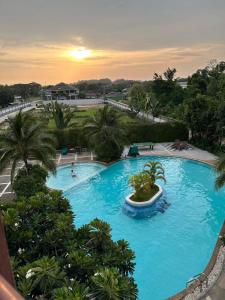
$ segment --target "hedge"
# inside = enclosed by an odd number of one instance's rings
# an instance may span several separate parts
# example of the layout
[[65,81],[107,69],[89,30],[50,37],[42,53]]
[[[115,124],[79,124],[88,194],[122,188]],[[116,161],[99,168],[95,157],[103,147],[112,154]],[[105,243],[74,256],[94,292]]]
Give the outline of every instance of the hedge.
[[[146,123],[142,124],[136,124],[130,123],[123,126],[125,130],[126,136],[126,143],[145,142],[172,142],[177,139],[182,140],[188,140],[188,131],[184,124],[176,122],[171,122],[169,123],[158,123],[150,124]],[[73,147],[78,146],[88,147],[88,141],[84,135],[82,127],[76,127],[62,130],[58,129],[50,130],[56,136],[57,140],[57,149],[64,147]]]
[[188,131],[184,124],[183,123],[173,122],[167,122],[169,123],[165,123],[143,124],[131,124],[128,126],[126,126],[126,134],[127,140],[131,145],[131,143],[140,142],[172,142],[176,140],[176,139],[183,140],[187,140],[188,138]]
[[49,132],[53,133],[56,137],[57,143],[57,149],[59,149],[63,147],[74,147],[79,145],[80,146],[87,147],[88,143],[86,138],[83,133],[83,131],[81,127],[75,127],[77,128],[60,129],[54,129]]

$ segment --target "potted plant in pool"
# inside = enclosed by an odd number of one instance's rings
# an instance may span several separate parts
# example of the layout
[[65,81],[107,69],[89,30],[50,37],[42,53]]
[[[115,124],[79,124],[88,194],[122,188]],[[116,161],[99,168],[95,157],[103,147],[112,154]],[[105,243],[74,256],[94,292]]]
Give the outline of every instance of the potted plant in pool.
[[131,205],[136,206],[145,206],[152,205],[162,194],[162,189],[159,185],[155,183],[157,179],[158,180],[162,180],[166,182],[164,169],[161,163],[155,161],[151,161],[146,164],[145,165],[145,169],[141,172],[137,174],[130,177],[129,181],[130,185],[134,188],[135,192],[131,194],[126,198],[126,202]]

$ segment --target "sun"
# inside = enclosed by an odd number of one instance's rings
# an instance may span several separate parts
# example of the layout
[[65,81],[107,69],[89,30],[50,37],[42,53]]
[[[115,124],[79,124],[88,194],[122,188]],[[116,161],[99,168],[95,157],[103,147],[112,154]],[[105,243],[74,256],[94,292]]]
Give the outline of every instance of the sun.
[[74,49],[70,51],[69,52],[69,56],[76,59],[77,60],[83,60],[91,56],[92,54],[92,50],[88,49],[87,49],[84,47],[79,47],[81,48]]

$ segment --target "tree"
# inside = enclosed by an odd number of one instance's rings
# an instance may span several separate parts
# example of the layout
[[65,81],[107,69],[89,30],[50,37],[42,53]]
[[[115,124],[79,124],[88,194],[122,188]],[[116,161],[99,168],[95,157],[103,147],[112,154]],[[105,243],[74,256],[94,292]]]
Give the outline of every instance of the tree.
[[216,170],[218,175],[215,182],[215,186],[217,190],[221,188],[225,185],[225,155],[224,155],[219,158],[221,159],[218,159],[216,166]]
[[164,171],[164,169],[161,163],[155,161],[151,161],[146,164],[145,163],[145,168],[148,168],[139,173],[134,175],[129,178],[129,182],[131,185],[135,190],[135,192],[133,196],[132,195],[132,200],[140,202],[141,201],[146,201],[146,196],[148,201],[149,199],[149,193],[151,193],[151,197],[158,191],[158,187],[155,184],[156,180],[162,180],[166,182]]
[[132,280],[128,278],[124,278],[116,269],[105,269],[98,271],[92,278],[92,291],[93,289],[92,297],[94,297],[94,299],[103,300],[112,300],[127,299],[131,300],[137,298],[137,290],[136,286]]
[[218,112],[218,108],[216,103],[209,97],[204,95],[198,95],[196,98],[188,99],[184,102],[184,107],[183,120],[191,131],[192,139],[194,141],[204,141],[208,144],[216,142],[220,139],[220,135],[218,125],[220,113]]
[[2,143],[2,146],[0,160],[0,170],[2,170],[12,161],[11,176],[11,180],[12,182],[14,177],[16,168],[21,160],[22,161],[26,170],[27,174],[29,174],[30,170],[29,160],[34,159],[42,163],[45,168],[51,172],[55,172],[56,167],[53,159],[55,155],[56,151],[54,146],[55,142],[54,137],[46,132],[43,127],[42,124],[35,120],[28,114],[21,111],[13,117],[9,117],[6,122],[7,122],[8,128],[0,135],[0,139]]
[[135,83],[130,89],[128,95],[129,102],[129,106],[132,112],[133,112],[136,114],[138,114],[144,107],[144,103],[146,99],[146,95],[143,87],[142,84],[138,83]]
[[59,103],[56,101],[54,102],[52,102],[44,106],[46,112],[53,117],[55,124],[56,128],[60,129],[64,129],[70,127],[74,125],[74,123],[72,123],[72,120],[74,116],[74,112],[76,109],[76,107],[73,107],[73,111],[70,107],[70,106],[63,103]]
[[145,168],[148,168],[144,170],[145,174],[147,174],[149,176],[150,180],[151,183],[152,181],[152,184],[155,184],[156,180],[164,180],[162,181],[166,182],[165,176],[165,172],[163,167],[161,163],[156,161],[151,161],[145,164]]
[[14,101],[13,93],[11,91],[9,87],[5,86],[0,86],[0,107],[5,107],[7,106]]
[[169,81],[173,81],[174,79],[174,77],[176,73],[177,72],[175,68],[172,69],[168,68],[163,74],[166,80]]
[[90,117],[85,124],[84,129],[85,134],[90,141],[91,146],[93,147],[99,159],[106,161],[111,161],[120,158],[123,148],[124,131],[121,127],[119,120],[120,117],[117,111],[116,111],[110,106],[106,105],[103,109],[98,110],[95,115]]
[[[92,299],[97,296],[108,295],[114,295],[118,292],[120,299],[128,300],[137,298],[137,287],[132,276],[134,269],[134,254],[126,241],[112,241],[110,225],[97,219],[77,229],[74,224],[74,216],[69,201],[65,199],[60,191],[47,191],[43,193],[39,193],[29,198],[20,198],[14,203],[1,206],[3,216],[10,255],[12,259],[15,280],[18,289],[23,295],[25,299],[53,299],[60,300],[64,299],[73,300]],[[102,276],[98,276],[101,272]]]
[[183,102],[184,97],[185,93],[181,86],[179,85],[177,80],[175,79],[174,78],[176,73],[176,69],[172,69],[168,68],[162,75],[155,73],[151,85],[151,91],[155,96],[159,103],[159,107],[163,113],[167,115],[173,112],[174,108],[178,105]]
[[160,104],[158,100],[157,100],[155,95],[153,93],[149,93],[146,98],[145,104],[144,106],[144,110],[147,114],[150,113],[153,117],[153,121],[155,116],[156,118],[160,113]]

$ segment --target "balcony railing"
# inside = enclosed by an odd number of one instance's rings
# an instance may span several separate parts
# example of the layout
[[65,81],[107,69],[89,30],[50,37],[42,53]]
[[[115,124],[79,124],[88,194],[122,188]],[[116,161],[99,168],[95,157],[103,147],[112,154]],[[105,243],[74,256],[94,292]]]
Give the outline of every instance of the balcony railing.
[[4,226],[1,214],[0,215],[0,300],[23,300],[23,299],[15,289],[14,286],[15,285],[12,271],[10,261],[8,248],[6,239],[5,235]]
[[4,277],[0,275],[0,299],[3,300],[24,300],[24,299],[4,278]]

